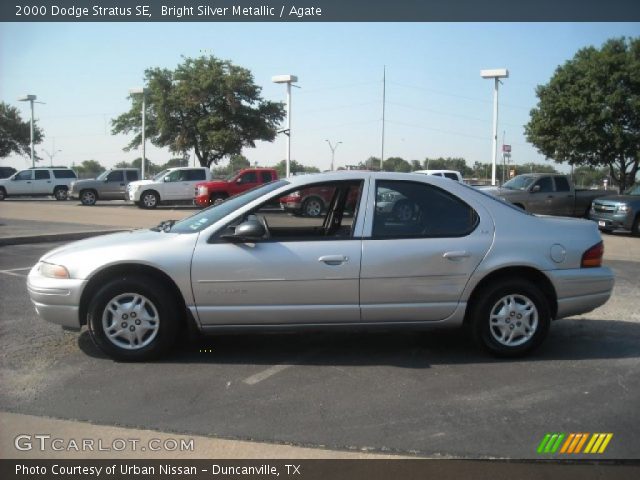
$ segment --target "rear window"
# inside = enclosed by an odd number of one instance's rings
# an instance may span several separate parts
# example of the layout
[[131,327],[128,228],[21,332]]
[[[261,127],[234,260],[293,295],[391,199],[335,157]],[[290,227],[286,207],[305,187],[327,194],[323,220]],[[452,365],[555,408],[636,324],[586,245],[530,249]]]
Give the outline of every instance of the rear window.
[[454,173],[448,172],[443,175],[447,178],[458,181],[458,176]]
[[70,169],[61,169],[57,170],[53,170],[54,177],[57,178],[77,178],[77,177],[74,171]]
[[206,174],[204,170],[202,169],[195,169],[191,170],[187,170],[186,173],[186,179],[187,181],[191,181],[206,180]]

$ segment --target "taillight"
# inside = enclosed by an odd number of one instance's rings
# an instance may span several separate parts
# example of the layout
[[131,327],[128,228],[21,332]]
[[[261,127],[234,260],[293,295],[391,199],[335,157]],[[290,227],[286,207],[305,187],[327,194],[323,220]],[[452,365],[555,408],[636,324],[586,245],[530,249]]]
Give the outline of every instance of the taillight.
[[582,256],[581,265],[582,268],[596,267],[600,267],[602,264],[602,260],[604,252],[604,245],[602,241],[597,244],[593,246],[586,250]]

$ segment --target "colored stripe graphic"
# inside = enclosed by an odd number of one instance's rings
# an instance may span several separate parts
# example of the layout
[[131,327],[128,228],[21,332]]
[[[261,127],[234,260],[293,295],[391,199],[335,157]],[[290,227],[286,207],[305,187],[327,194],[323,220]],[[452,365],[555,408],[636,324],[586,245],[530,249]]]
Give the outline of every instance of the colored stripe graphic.
[[604,453],[613,436],[613,433],[567,433],[569,434],[553,432],[545,434],[537,449],[537,453],[542,454],[553,454],[557,453],[564,454],[600,454]]

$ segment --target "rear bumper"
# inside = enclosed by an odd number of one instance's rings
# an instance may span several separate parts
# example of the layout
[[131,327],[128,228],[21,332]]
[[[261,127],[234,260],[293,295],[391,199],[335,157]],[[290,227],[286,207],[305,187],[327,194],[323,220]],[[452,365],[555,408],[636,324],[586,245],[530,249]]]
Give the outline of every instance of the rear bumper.
[[558,307],[556,318],[561,318],[586,313],[591,311],[607,302],[611,296],[615,280],[613,273],[607,266],[597,268],[587,268],[551,271],[547,273],[556,290]]

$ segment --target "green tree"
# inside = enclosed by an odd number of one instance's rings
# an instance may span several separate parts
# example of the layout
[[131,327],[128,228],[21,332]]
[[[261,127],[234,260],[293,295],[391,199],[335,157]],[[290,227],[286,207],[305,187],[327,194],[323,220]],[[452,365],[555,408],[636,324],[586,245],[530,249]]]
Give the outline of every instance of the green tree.
[[466,159],[458,157],[454,158],[450,157],[445,158],[441,157],[432,159],[427,157],[423,163],[423,169],[440,170],[452,170],[460,172],[465,177],[473,174],[473,170],[466,165]]
[[172,158],[165,163],[162,168],[165,169],[167,168],[184,167],[188,166],[188,158],[182,157],[174,157],[176,158]]
[[106,170],[98,161],[92,160],[85,160],[79,165],[73,167],[77,174],[79,178],[94,178]]
[[[320,173],[320,170],[316,167],[312,167],[303,165],[295,160],[290,160],[290,170],[291,174],[312,173]],[[286,160],[282,160],[276,164],[274,168],[275,168],[277,172],[279,177],[284,178],[286,173]]]
[[[6,157],[12,154],[30,156],[30,121],[23,121],[17,108],[11,106],[4,102],[0,102],[0,158]],[[34,144],[38,144],[42,142],[44,136],[41,129],[37,126],[37,122],[34,122]],[[40,160],[38,156],[34,156],[36,160]]]
[[247,158],[242,155],[235,154],[230,156],[229,161],[230,162],[226,165],[211,169],[215,177],[224,177],[242,169],[248,168],[251,166],[250,162]]
[[605,166],[621,191],[634,181],[638,170],[640,158],[640,38],[628,39],[621,38],[608,40],[600,49],[589,47],[579,50],[573,58],[557,68],[549,83],[537,87],[538,104],[531,112],[531,118],[525,129],[527,139],[544,155],[560,163],[566,162],[572,165]]
[[383,170],[393,172],[411,172],[411,164],[405,160],[399,157],[390,157],[385,159],[383,165]]
[[[174,70],[154,68],[145,70],[145,80],[148,90],[147,95],[146,137],[157,147],[168,147],[171,152],[180,154],[192,149],[202,166],[217,165],[222,158],[235,154],[240,154],[243,147],[254,147],[257,140],[273,141],[277,133],[277,127],[285,115],[283,103],[264,101],[261,96],[261,87],[256,86],[251,71],[212,56],[203,56],[195,59],[187,58]],[[141,95],[132,95],[132,108],[112,121],[112,134],[134,132],[135,136],[124,150],[138,147],[141,142]]]
[[411,167],[411,171],[414,171],[423,169],[422,163],[418,160],[412,160],[410,161]]

